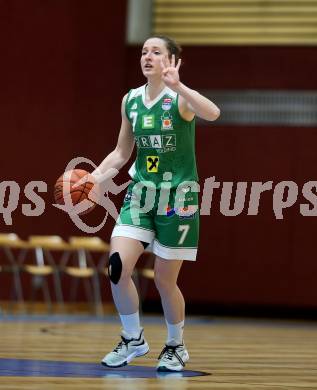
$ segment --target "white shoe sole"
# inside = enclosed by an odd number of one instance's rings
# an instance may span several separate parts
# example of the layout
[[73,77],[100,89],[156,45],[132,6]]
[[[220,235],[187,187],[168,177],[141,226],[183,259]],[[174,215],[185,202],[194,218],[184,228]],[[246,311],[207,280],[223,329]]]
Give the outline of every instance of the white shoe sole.
[[111,365],[109,364],[104,360],[101,361],[101,364],[107,367],[116,368],[124,366],[130,363],[134,358],[139,357],[146,355],[149,351],[149,345],[145,342],[144,344],[138,347],[137,348],[134,352],[127,356],[127,358],[120,363],[115,365]]

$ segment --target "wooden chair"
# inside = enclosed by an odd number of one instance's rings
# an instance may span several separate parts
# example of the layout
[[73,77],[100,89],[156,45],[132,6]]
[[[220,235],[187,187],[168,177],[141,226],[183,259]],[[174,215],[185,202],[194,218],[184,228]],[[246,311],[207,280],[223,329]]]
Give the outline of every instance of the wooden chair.
[[[63,261],[63,257],[68,256],[69,252],[69,246],[60,236],[54,235],[35,235],[29,237],[27,251],[24,252],[24,256],[20,260],[20,266],[23,271],[31,276],[31,302],[34,302],[35,294],[36,290],[41,289],[46,303],[50,312],[52,309],[52,301],[48,283],[48,279],[51,275],[53,280],[56,300],[59,304],[63,306],[64,302],[60,274],[60,267],[59,263]],[[53,252],[58,254],[58,260],[54,257]]]
[[[69,245],[72,252],[72,256],[67,258],[65,262],[62,265],[64,273],[75,279],[70,288],[70,299],[75,301],[79,282],[83,282],[87,299],[93,302],[95,312],[98,316],[103,314],[103,308],[101,296],[99,277],[100,271],[99,264],[104,262],[104,259],[109,251],[109,244],[105,242],[99,237],[82,237],[74,236],[69,238]],[[101,254],[101,260],[94,261],[93,257],[93,253]]]
[[20,303],[24,302],[20,271],[21,271],[19,264],[19,257],[20,253],[28,248],[28,243],[20,239],[17,234],[13,233],[0,233],[0,247],[4,255],[4,257],[1,256],[0,268],[0,272],[7,274],[12,274],[13,278],[13,286],[11,291],[10,308],[13,300]]

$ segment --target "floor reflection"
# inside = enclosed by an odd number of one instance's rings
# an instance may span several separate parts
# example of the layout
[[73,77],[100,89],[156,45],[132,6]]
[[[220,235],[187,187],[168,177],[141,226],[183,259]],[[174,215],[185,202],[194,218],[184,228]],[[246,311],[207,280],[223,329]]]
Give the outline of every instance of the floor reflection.
[[157,372],[155,367],[140,366],[132,365],[121,367],[116,369],[103,367],[102,365],[94,363],[68,362],[62,361],[54,361],[27,359],[0,359],[0,376],[20,376],[25,377],[29,376],[38,377],[69,377],[112,378],[160,378],[165,379],[193,377],[195,376],[208,375],[207,373],[196,371],[185,370],[181,372]]

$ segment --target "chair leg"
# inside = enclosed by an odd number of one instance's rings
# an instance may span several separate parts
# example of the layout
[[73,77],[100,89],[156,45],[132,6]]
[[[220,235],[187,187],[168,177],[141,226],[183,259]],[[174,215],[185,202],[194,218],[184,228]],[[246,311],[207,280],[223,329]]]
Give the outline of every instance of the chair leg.
[[55,292],[57,302],[63,306],[64,304],[63,294],[62,290],[61,281],[59,273],[59,271],[55,271],[53,275],[54,280]]
[[42,277],[35,275],[31,275],[31,287],[30,304],[29,311],[31,312],[33,311],[34,301],[35,303],[36,290],[38,290],[38,288],[42,287],[42,282],[43,284]]
[[[48,259],[49,263],[52,267],[54,269],[53,276],[55,292],[56,301],[60,304],[63,305],[64,301],[63,296],[62,287],[60,275],[60,271],[56,264],[54,260],[54,258],[50,252],[51,251],[45,250],[47,251],[43,251],[43,255]],[[64,256],[62,256],[62,260],[64,261]]]
[[11,314],[13,311],[14,301],[16,304],[18,303],[22,304],[23,309],[22,310],[23,313],[25,313],[25,307],[22,289],[22,285],[21,281],[20,274],[17,268],[14,267],[13,272],[13,285],[11,289],[10,296],[10,300],[8,310]]
[[16,299],[21,302],[23,302],[24,301],[22,289],[22,285],[19,271],[16,268],[13,272],[14,279],[14,283],[16,294]]
[[83,280],[85,292],[86,297],[87,301],[88,302],[92,302],[93,300],[93,295],[91,289],[90,280],[86,278],[83,279]]
[[[22,285],[20,275],[19,266],[10,248],[5,247],[4,250],[6,256],[9,260],[11,264],[12,274],[13,272],[14,290],[14,296],[11,296],[11,300],[15,298],[17,301],[23,303],[24,299],[23,300]],[[11,303],[10,301],[10,307],[11,305],[12,301]]]
[[100,290],[99,276],[97,272],[98,271],[96,271],[93,276],[93,282],[94,298],[96,315],[99,316],[103,316],[103,308]]

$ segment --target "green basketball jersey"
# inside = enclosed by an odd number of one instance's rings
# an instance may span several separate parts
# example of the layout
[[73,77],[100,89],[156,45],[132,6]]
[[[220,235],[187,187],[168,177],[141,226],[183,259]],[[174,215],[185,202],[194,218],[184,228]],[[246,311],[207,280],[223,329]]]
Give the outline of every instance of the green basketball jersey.
[[158,190],[163,179],[163,174],[169,171],[172,175],[172,188],[176,188],[181,182],[188,181],[197,181],[197,174],[195,154],[195,119],[189,122],[183,119],[180,114],[178,108],[178,94],[166,86],[162,91],[151,103],[145,103],[145,92],[146,84],[129,92],[126,102],[126,114],[132,126],[135,140],[137,147],[137,157],[129,172],[133,180],[137,182],[144,181],[152,181]]

